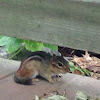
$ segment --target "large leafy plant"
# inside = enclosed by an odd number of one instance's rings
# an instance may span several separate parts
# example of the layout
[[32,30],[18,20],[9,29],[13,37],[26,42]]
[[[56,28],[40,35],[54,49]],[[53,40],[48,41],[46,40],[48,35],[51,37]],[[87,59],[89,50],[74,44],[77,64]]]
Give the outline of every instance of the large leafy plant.
[[47,47],[54,50],[58,50],[58,46],[47,44],[39,42],[37,42],[29,40],[24,40],[16,38],[9,37],[0,35],[0,46],[5,46],[6,49],[8,53],[14,53],[16,51],[19,53],[23,48],[27,48],[26,49],[33,52],[34,51],[38,51],[43,49],[43,45],[45,47]]

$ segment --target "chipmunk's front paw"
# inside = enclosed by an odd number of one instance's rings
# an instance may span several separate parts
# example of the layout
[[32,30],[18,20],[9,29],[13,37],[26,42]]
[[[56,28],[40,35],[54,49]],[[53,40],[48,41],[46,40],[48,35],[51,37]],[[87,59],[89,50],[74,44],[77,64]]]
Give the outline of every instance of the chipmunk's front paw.
[[48,79],[49,83],[53,84],[55,82],[53,78],[50,78]]

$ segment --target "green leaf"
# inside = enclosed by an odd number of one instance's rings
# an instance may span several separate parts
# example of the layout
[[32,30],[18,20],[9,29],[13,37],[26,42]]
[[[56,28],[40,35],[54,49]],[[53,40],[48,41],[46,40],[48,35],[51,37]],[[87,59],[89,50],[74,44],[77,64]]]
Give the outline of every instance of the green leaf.
[[78,67],[75,66],[73,62],[70,61],[69,64],[71,67],[70,66],[70,70],[72,73],[75,69],[78,70],[84,75],[84,73],[82,69]]
[[58,46],[49,44],[44,44],[46,43],[42,44],[46,47],[47,47],[54,50],[58,51]]
[[54,95],[49,97],[46,99],[40,97],[40,99],[36,94],[35,99],[36,100],[69,100],[63,96],[58,95]]
[[32,41],[25,40],[24,43],[27,50],[32,51],[38,51],[42,50],[43,46],[43,43]]
[[0,34],[0,39],[5,36],[1,35]]
[[39,98],[36,94],[35,96],[35,100],[39,100]]
[[9,37],[7,42],[6,43],[6,51],[7,49],[8,53],[12,53],[19,49],[19,48],[21,45],[23,41],[23,40],[15,38],[13,38]]
[[0,41],[0,46],[5,46],[6,44],[6,42],[8,42],[9,37],[3,36],[0,37],[1,38]]
[[76,70],[79,70],[84,76],[84,73],[82,69],[81,68],[75,67]]
[[83,69],[85,72],[91,74],[92,72],[86,69]]
[[47,99],[44,100],[69,100],[63,96],[58,95],[54,95],[52,96]]
[[70,61],[69,64],[71,67],[71,68],[75,67],[74,63]]
[[70,71],[73,72],[75,70],[75,66],[73,62],[70,61],[69,63],[70,67]]

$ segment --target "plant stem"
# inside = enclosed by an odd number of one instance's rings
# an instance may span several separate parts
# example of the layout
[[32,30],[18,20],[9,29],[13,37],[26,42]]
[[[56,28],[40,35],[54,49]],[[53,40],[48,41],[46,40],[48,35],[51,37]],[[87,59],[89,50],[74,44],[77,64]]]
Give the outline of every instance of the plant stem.
[[16,56],[18,53],[24,49],[24,45],[23,47],[18,50],[18,51],[8,58],[9,60]]

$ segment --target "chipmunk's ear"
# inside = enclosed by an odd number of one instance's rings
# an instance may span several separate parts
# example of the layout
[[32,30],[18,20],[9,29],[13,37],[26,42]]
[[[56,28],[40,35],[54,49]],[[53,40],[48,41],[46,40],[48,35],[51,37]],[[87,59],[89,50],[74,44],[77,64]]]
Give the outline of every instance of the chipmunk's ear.
[[57,61],[57,57],[54,53],[52,57],[52,62],[56,62]]

